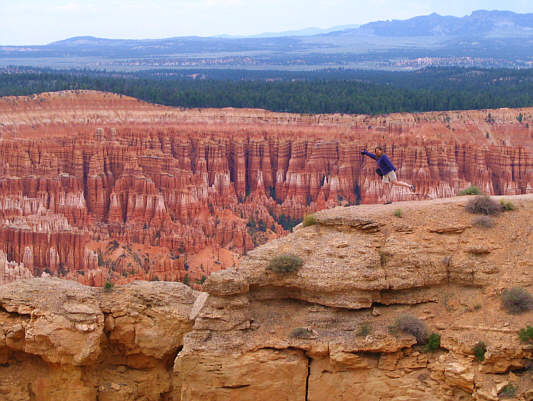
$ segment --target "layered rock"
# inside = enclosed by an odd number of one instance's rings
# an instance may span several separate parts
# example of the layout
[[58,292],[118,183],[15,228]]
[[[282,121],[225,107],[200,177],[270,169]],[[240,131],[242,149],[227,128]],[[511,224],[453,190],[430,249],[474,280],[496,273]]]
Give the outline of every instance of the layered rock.
[[[500,307],[503,288],[531,285],[530,270],[533,265],[531,220],[533,197],[513,198],[518,210],[495,219],[495,228],[486,230],[472,226],[472,216],[464,211],[465,200],[401,203],[402,218],[395,217],[391,206],[366,206],[333,209],[316,213],[317,225],[299,229],[295,233],[255,249],[241,263],[238,269],[211,274],[203,288],[210,295],[199,298],[193,332],[186,335],[184,348],[178,356],[174,369],[182,381],[182,400],[249,400],[260,399],[305,400],[496,400],[505,384],[513,384],[518,399],[528,399],[526,393],[533,385],[527,369],[533,359],[532,346],[519,342],[518,331],[529,323],[533,312],[512,316]],[[428,331],[441,335],[441,348],[435,352],[424,352],[413,335],[391,329],[399,317],[406,312],[428,325]],[[275,273],[266,268],[273,257],[285,253],[297,255],[304,261],[303,268],[293,273]],[[473,347],[479,341],[486,342],[487,351],[482,362],[474,358]]]
[[167,399],[169,393],[176,390],[172,383],[172,361],[183,344],[183,335],[193,327],[188,315],[198,294],[181,283],[153,283],[139,282],[107,291],[83,286],[73,282],[55,279],[35,279],[22,281],[0,287],[0,392],[3,400],[98,400]]
[[[530,400],[533,383],[529,370],[533,357],[531,344],[519,342],[518,331],[531,321],[533,311],[511,316],[501,306],[502,289],[519,286],[531,288],[533,195],[509,197],[517,209],[494,218],[494,228],[472,226],[472,216],[464,210],[465,198],[402,203],[397,206],[368,205],[317,212],[317,223],[252,250],[239,267],[212,274],[204,285],[205,292],[196,292],[181,283],[137,282],[104,290],[56,279],[23,280],[0,287],[0,393],[5,400],[152,400],[156,401],[247,400],[431,400],[497,400],[504,386],[512,383],[518,400]],[[406,313],[416,317],[441,336],[440,349],[427,353],[412,334],[394,329],[395,320]],[[266,268],[273,256],[289,252],[304,260],[302,268],[292,273],[276,273]],[[475,358],[472,347],[481,340],[487,347],[483,362]],[[396,206],[403,211],[401,218],[394,216]]]
[[[192,279],[198,282],[208,272],[231,266],[234,260],[268,239],[283,235],[307,213],[331,207],[383,201],[382,185],[375,173],[375,162],[360,155],[361,150],[382,144],[397,168],[400,179],[414,183],[418,189],[415,195],[403,188],[393,188],[392,197],[397,200],[449,197],[473,183],[488,193],[512,195],[533,192],[533,134],[529,125],[533,120],[532,109],[512,109],[406,114],[379,116],[349,115],[300,115],[268,112],[263,110],[209,109],[188,110],[152,105],[127,97],[90,91],[76,91],[0,99],[0,220],[5,221],[0,230],[0,244],[10,262],[23,263],[25,248],[33,252],[33,268],[36,274],[46,269],[56,276],[60,272],[85,284],[138,279]],[[96,265],[94,255],[104,253],[110,241],[118,241],[123,247],[144,246],[141,264],[129,253],[114,265],[120,267],[117,273],[101,262]],[[196,257],[206,251],[219,254],[221,249],[232,252],[235,257],[213,260]],[[69,230],[48,228],[50,218],[68,222]],[[30,235],[25,225],[36,227]],[[150,263],[143,262],[147,251]]]

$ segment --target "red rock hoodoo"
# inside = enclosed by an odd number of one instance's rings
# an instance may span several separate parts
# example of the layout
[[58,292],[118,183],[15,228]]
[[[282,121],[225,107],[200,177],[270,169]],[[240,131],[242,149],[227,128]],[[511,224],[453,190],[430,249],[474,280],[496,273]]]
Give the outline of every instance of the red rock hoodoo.
[[5,254],[5,277],[48,274],[71,278],[85,284],[101,286],[108,280],[121,283],[136,279],[184,281],[194,285],[202,283],[210,273],[237,264],[239,256],[270,239],[285,234],[287,229],[309,212],[341,205],[382,202],[382,188],[372,160],[361,157],[360,150],[382,144],[398,170],[399,178],[416,184],[418,196],[403,189],[393,189],[394,200],[449,197],[470,185],[478,185],[485,193],[510,195],[533,193],[533,109],[512,109],[380,115],[301,115],[242,109],[182,109],[151,105],[125,96],[89,91],[51,93],[28,97],[7,97],[0,100],[0,250]]

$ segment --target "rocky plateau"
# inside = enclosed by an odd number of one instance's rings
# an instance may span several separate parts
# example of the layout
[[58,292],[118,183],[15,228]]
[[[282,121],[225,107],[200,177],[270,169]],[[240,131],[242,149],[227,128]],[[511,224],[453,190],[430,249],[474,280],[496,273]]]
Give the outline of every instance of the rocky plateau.
[[[533,291],[533,195],[505,196],[516,208],[492,218],[493,227],[480,227],[464,208],[470,197],[333,208],[315,213],[316,224],[305,227],[299,224],[291,234],[259,246],[243,257],[238,267],[212,273],[199,292],[181,283],[138,281],[105,289],[86,286],[73,281],[48,278],[21,279],[0,287],[0,399],[8,401],[135,401],[238,401],[242,400],[319,401],[433,401],[499,400],[505,398],[523,401],[533,401],[533,343],[520,341],[519,330],[533,323],[533,310],[511,315],[502,305],[502,292],[514,286]],[[394,324],[405,312],[425,323],[429,332],[441,335],[440,348],[428,353],[411,333],[394,330]],[[277,273],[266,268],[274,256],[291,252],[303,260],[303,266],[295,272]],[[482,359],[475,357],[474,347],[481,341],[487,346]]]

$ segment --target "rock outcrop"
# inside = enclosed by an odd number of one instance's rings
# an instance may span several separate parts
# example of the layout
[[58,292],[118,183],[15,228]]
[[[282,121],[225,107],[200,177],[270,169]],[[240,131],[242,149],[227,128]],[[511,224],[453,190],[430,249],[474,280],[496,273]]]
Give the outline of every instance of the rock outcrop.
[[[489,194],[515,195],[533,192],[533,109],[510,109],[369,116],[359,115],[299,115],[258,110],[213,109],[189,110],[152,105],[123,96],[89,91],[80,91],[0,98],[0,245],[10,262],[23,263],[37,276],[45,272],[93,285],[139,279],[184,280],[198,286],[210,273],[235,265],[239,257],[267,240],[285,235],[305,214],[334,206],[382,202],[382,188],[372,160],[361,157],[360,150],[382,144],[398,169],[399,177],[417,185],[417,195],[395,187],[392,196],[397,200],[450,197],[473,183]],[[108,252],[112,242],[117,241],[124,252]]]
[[[497,400],[505,386],[512,385],[515,399],[531,401],[533,345],[519,341],[518,331],[532,322],[533,310],[517,315],[510,314],[501,306],[501,293],[509,287],[523,287],[532,292],[533,241],[533,195],[508,197],[517,208],[494,218],[493,228],[478,227],[464,208],[468,198],[337,208],[316,213],[317,224],[306,227],[298,226],[293,234],[272,241],[251,251],[237,268],[211,274],[200,293],[180,283],[137,282],[105,290],[58,279],[31,279],[0,286],[0,393],[5,400],[152,400],[156,401],[249,400],[340,400],[347,401],[410,400],[414,401]],[[398,318],[407,313],[427,325],[428,331],[440,335],[440,348],[427,353],[412,332],[403,332],[394,326]],[[287,252],[299,256],[305,264],[293,273],[275,273],[266,268],[273,256]],[[473,348],[480,340],[487,346],[482,361],[475,357]],[[401,207],[402,217],[393,212]]]
[[198,293],[180,283],[157,283],[137,282],[118,288],[106,290],[83,286],[70,281],[55,279],[32,279],[10,284],[0,287],[0,398],[7,401],[38,400],[49,401],[60,400],[163,400],[172,391],[177,391],[172,384],[172,367],[174,358],[183,345],[183,335],[193,327],[189,315]]
[[[492,230],[472,226],[472,216],[464,211],[465,200],[410,202],[391,207],[375,205],[333,209],[316,213],[318,224],[304,228],[299,226],[294,234],[271,242],[250,252],[237,269],[211,274],[203,288],[208,294],[196,316],[193,332],[186,335],[185,344],[176,361],[175,371],[182,379],[182,400],[250,400],[259,399],[304,400],[495,400],[505,384],[512,383],[520,400],[533,384],[528,370],[533,359],[533,348],[519,341],[518,331],[532,321],[533,311],[520,315],[511,315],[501,308],[502,289],[519,286],[531,287],[533,197],[513,198],[519,210],[498,217]],[[394,330],[395,321],[406,312],[428,325],[428,330],[441,336],[441,348],[435,352],[424,352],[414,336]],[[275,273],[265,268],[273,257],[286,252],[303,258],[304,266],[295,273]],[[480,341],[486,343],[487,351],[482,362],[474,357],[473,346]],[[403,217],[395,217],[394,212],[399,206]]]

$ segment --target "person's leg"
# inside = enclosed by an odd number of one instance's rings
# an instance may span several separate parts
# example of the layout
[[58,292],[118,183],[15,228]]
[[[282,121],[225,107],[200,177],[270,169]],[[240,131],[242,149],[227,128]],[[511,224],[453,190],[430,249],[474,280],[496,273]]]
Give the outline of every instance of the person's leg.
[[392,186],[390,182],[385,182],[383,183],[384,187],[383,189],[384,191],[384,196],[385,204],[387,204],[392,203],[391,194],[391,190]]
[[415,192],[416,190],[414,185],[401,181],[398,180],[396,175],[395,172],[391,172],[390,174],[391,174],[389,181],[393,185],[409,188],[412,192]]
[[405,182],[396,180],[391,182],[393,186],[394,185],[409,188],[411,188],[411,184],[409,184]]

